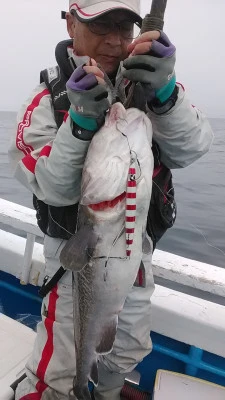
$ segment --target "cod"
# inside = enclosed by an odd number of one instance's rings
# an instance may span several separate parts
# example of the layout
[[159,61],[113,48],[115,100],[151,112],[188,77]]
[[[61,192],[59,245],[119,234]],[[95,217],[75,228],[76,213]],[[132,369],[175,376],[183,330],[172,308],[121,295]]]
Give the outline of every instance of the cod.
[[142,260],[143,250],[143,244],[146,239],[146,225],[151,196],[153,167],[153,157],[151,148],[152,138],[152,127],[149,118],[142,112],[134,108],[126,110],[121,103],[115,103],[107,114],[104,126],[95,134],[90,144],[82,172],[81,192],[76,233],[67,242],[60,255],[60,260],[64,268],[73,271],[73,288],[76,366],[73,391],[78,400],[91,400],[88,385],[90,380],[96,387],[98,383],[98,357],[111,352],[117,330],[118,316],[124,305],[126,297],[134,284]]

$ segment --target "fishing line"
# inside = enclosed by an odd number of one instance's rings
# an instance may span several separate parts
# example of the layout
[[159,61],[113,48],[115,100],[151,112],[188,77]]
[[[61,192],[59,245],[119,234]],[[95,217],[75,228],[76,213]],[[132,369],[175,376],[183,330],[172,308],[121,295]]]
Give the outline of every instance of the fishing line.
[[[113,242],[109,249],[108,255],[104,256],[96,256],[96,257],[89,254],[87,249],[87,253],[90,258],[90,260],[88,263],[89,266],[91,261],[92,262],[94,260],[98,260],[105,259],[105,264],[104,281],[106,281],[107,277],[107,271],[106,269],[108,265],[108,261],[111,259],[125,260],[128,258],[126,257],[111,257],[110,254],[112,250],[113,246],[114,247],[118,240],[121,236],[125,229],[125,225],[123,225]],[[78,272],[81,274],[82,274],[82,270]]]
[[111,257],[110,254],[112,250],[112,249],[115,245],[123,233],[125,229],[125,225],[123,225],[116,237],[113,241],[113,242],[109,250],[108,255],[104,256],[96,256],[96,257],[89,254],[87,249],[87,254],[90,258],[90,260],[104,259],[108,259],[106,261],[106,264],[109,259],[118,259],[122,260],[128,258],[126,257]]
[[49,209],[49,213],[50,217],[55,224],[59,226],[57,227],[59,227],[70,235],[73,236],[76,234],[74,233],[69,232],[66,228],[60,225],[52,216],[50,208]]
[[216,250],[217,250],[223,254],[223,256],[225,256],[225,252],[221,249],[215,246],[208,241],[206,237],[200,229],[196,226],[192,224],[188,224],[191,226],[197,231],[199,232],[205,241],[208,246],[214,248]]
[[[111,257],[110,254],[112,250],[113,246],[114,247],[118,240],[121,236],[125,229],[125,226],[123,225],[116,237],[113,241],[112,245],[110,246],[108,254],[105,256],[92,256],[88,251],[89,249],[85,250],[87,251],[87,255],[91,258],[90,259],[86,265],[84,267],[87,265],[91,266],[91,262],[92,264],[94,260],[98,260],[105,259],[105,264],[104,281],[106,281],[107,277],[107,270],[106,270],[108,263],[109,260],[112,259],[125,260],[128,258],[126,257]],[[82,270],[77,272],[82,276],[82,277],[86,279],[84,273],[82,272],[84,268],[82,268]]]
[[166,196],[168,193],[169,195],[169,192],[175,188],[171,187],[169,191],[165,193],[161,190],[161,188],[156,184],[157,183],[153,181],[155,180],[152,181],[153,183],[158,189],[162,195],[166,197],[168,202],[169,202],[170,205],[173,205],[173,202],[169,200]]
[[[138,165],[139,169],[139,174],[138,178],[135,179],[138,180],[141,176],[141,168],[140,163],[138,159],[137,153],[133,150],[131,148],[127,135],[122,131],[118,128],[117,124],[116,123],[116,127],[119,132],[126,138],[128,145],[131,158],[130,160],[130,164],[134,163],[136,161]],[[127,120],[125,119],[120,118],[120,120],[125,121],[127,124]],[[135,156],[134,158],[132,155],[133,153]]]
[[[116,122],[116,128],[123,136],[127,138],[129,149],[131,150],[129,142],[127,136],[123,131],[118,128],[118,122]],[[128,125],[128,120],[127,122],[126,118],[122,118],[118,117],[119,122],[120,121],[125,121]]]
[[[132,150],[127,136],[123,131],[119,129],[117,125],[119,124],[117,122],[116,125],[116,129],[126,138],[128,145],[131,158],[131,164],[136,161],[138,165],[139,169],[139,177],[135,179],[138,180],[141,176],[141,168],[140,163],[138,159],[137,154],[134,150]],[[128,123],[126,119],[124,118],[119,118],[119,120],[124,121],[127,123]],[[135,158],[132,157],[132,153],[135,154]]]
[[120,231],[119,232],[119,233],[114,240],[112,244],[111,250],[112,248],[115,244],[116,244],[118,240],[121,236],[123,233],[125,229],[125,225],[123,225]]
[[92,255],[91,260],[106,259],[117,259],[124,260],[128,258],[126,257],[121,257],[111,256],[113,257],[107,256],[99,256],[93,257]]

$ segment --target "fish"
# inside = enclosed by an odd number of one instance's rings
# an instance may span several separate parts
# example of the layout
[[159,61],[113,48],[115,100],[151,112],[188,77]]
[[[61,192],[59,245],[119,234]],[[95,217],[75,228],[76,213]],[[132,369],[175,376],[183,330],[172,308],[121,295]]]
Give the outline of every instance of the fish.
[[118,316],[123,308],[127,296],[135,282],[142,259],[143,251],[143,243],[146,237],[146,223],[151,198],[153,166],[152,143],[152,126],[148,117],[140,110],[132,108],[126,110],[121,103],[114,103],[106,117],[105,124],[94,136],[90,144],[83,168],[81,184],[81,192],[76,233],[70,238],[61,252],[60,259],[62,266],[67,269],[73,271],[73,294],[76,361],[76,375],[74,381],[73,392],[78,400],[91,400],[88,385],[88,381],[98,386],[98,357],[111,352],[115,338],[118,322]]

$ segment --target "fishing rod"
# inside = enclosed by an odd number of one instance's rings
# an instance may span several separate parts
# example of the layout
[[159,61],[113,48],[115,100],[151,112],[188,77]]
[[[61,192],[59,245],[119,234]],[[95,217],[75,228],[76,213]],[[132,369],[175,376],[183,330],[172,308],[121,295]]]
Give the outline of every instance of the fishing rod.
[[[164,24],[164,17],[167,4],[167,0],[152,0],[151,8],[150,13],[145,16],[142,22],[141,33],[142,34],[149,31],[159,30],[163,30]],[[123,104],[126,109],[130,106],[132,99],[134,93],[135,87],[140,87],[141,85],[142,84],[133,82],[130,87],[127,97],[124,103]],[[150,91],[152,90],[150,83],[145,85],[145,90]]]
[[159,30],[163,30],[164,24],[164,17],[167,4],[167,0],[152,0],[150,14],[146,14],[145,18],[143,20],[142,24],[141,33],[144,33],[148,31]]

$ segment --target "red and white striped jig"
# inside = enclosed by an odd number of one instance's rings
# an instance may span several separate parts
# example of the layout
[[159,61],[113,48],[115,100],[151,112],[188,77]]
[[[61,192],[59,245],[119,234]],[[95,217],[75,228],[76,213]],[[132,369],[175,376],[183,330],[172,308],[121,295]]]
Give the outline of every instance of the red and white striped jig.
[[130,257],[131,253],[131,249],[133,242],[135,228],[136,216],[136,191],[137,187],[136,182],[136,161],[137,160],[132,157],[131,159],[131,163],[129,168],[127,184],[126,195],[126,203],[125,222],[126,244],[126,253],[127,257]]

